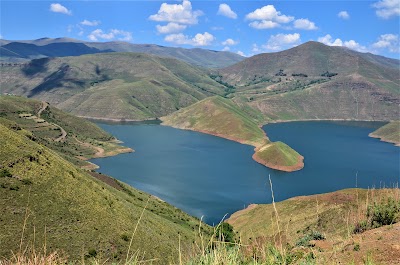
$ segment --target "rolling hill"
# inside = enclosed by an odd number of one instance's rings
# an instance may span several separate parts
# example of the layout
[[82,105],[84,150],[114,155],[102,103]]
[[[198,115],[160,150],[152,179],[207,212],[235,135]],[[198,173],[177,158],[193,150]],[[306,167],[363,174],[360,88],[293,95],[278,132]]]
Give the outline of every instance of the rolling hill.
[[381,127],[375,131],[369,134],[370,137],[379,138],[383,141],[395,144],[395,145],[400,146],[400,121],[393,121]]
[[244,57],[234,53],[223,51],[216,51],[197,48],[191,49],[168,47],[151,44],[134,44],[120,41],[106,42],[89,42],[68,38],[43,38],[35,40],[25,40],[17,41],[1,40],[0,45],[0,61],[12,62],[41,57],[53,57],[72,56],[102,52],[128,52],[152,54],[158,56],[178,59],[193,65],[208,68],[219,68],[231,65],[241,61]]
[[75,57],[51,58],[45,58],[34,60],[26,64],[2,64],[0,73],[1,77],[0,85],[2,93],[9,93],[31,97],[46,101],[59,108],[75,115],[95,118],[139,120],[152,119],[166,115],[196,102],[208,96],[219,94],[223,94],[226,87],[210,78],[205,71],[175,59],[159,57],[153,55],[132,53],[102,53]]
[[218,96],[214,96],[203,100],[188,107],[184,108],[165,117],[162,117],[163,125],[171,126],[177,128],[197,131],[221,137],[245,144],[251,145],[255,147],[255,153],[252,158],[259,163],[274,169],[286,171],[294,171],[303,168],[303,157],[291,148],[285,144],[280,142],[270,142],[265,133],[260,127],[263,121],[262,116],[258,112],[244,106],[240,107],[230,100]]
[[3,124],[7,124],[9,128],[23,129],[31,134],[31,138],[36,142],[46,146],[55,151],[62,157],[75,165],[90,169],[95,167],[95,165],[85,161],[91,158],[108,156],[133,151],[132,149],[120,146],[118,141],[114,137],[86,119],[80,118],[64,112],[48,104],[48,103],[22,97],[1,95],[0,98],[0,119]]
[[235,87],[234,91],[230,96],[236,101],[246,101],[251,106],[261,111],[267,119],[276,120],[292,120],[345,119],[368,120],[389,120],[398,119],[399,115],[400,91],[399,61],[375,55],[359,53],[340,47],[332,47],[316,42],[308,42],[294,48],[280,52],[260,54],[247,59],[232,66],[220,70],[216,79]]

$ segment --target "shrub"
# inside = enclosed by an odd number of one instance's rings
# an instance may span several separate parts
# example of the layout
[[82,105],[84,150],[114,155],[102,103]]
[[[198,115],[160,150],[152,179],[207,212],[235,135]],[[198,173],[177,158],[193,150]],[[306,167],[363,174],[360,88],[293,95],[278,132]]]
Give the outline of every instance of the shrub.
[[12,174],[6,169],[4,168],[0,170],[0,177],[12,177]]
[[315,240],[324,240],[325,238],[325,236],[319,232],[317,231],[310,231],[309,233],[304,235],[303,237],[298,239],[296,243],[296,246],[301,246],[308,247],[312,246],[310,243],[310,241]]
[[215,233],[217,240],[221,240],[225,242],[232,242],[233,244],[235,237],[235,232],[233,231],[233,227],[228,223],[224,223],[226,222],[222,223],[217,227],[216,234]]

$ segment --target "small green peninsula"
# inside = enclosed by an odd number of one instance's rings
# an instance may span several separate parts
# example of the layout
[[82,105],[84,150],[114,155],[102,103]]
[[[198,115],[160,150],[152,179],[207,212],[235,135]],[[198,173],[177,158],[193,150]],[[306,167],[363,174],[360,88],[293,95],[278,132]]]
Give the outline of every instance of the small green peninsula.
[[285,144],[280,142],[271,142],[260,127],[261,121],[257,112],[251,109],[242,109],[232,101],[218,96],[214,96],[203,100],[197,103],[176,112],[168,116],[161,118],[162,124],[177,128],[196,131],[217,136],[245,144],[251,145],[255,147],[255,153],[252,158],[259,163],[271,168],[289,172],[299,170],[304,167],[303,157],[294,150]]
[[382,142],[383,141],[395,144],[396,146],[400,146],[400,121],[393,121],[381,127],[373,132],[369,134],[369,136],[375,138],[380,138]]

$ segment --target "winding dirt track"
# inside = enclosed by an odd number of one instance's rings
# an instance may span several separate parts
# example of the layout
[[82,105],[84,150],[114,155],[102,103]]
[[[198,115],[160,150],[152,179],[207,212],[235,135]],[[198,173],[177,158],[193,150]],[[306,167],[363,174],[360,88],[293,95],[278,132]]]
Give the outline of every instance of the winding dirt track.
[[[57,124],[53,123],[48,123],[50,124],[54,126],[55,126],[60,129],[61,133],[61,135],[57,138],[53,140],[56,142],[64,141],[67,135],[67,133],[62,127]],[[37,113],[37,117],[40,118],[41,114],[49,105],[47,102],[43,101],[42,102],[42,106]]]

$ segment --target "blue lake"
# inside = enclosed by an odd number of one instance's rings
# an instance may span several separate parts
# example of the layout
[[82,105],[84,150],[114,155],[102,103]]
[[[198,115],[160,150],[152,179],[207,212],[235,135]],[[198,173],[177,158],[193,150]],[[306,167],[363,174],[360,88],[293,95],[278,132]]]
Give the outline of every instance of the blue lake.
[[155,195],[192,215],[203,218],[209,224],[218,223],[223,217],[243,208],[252,203],[271,203],[271,196],[268,175],[271,176],[276,202],[295,196],[315,194],[333,191],[345,188],[392,187],[400,182],[400,148],[388,143],[381,142],[377,139],[368,137],[368,134],[384,124],[375,122],[293,122],[289,123],[269,124],[263,127],[272,141],[283,141],[305,157],[305,167],[298,172],[286,173],[266,168],[252,160],[253,147],[244,145],[221,138],[195,132],[176,129],[155,124],[97,124],[124,142],[125,146],[135,149],[134,153],[120,155],[112,157],[90,160],[100,166],[99,172],[105,173],[148,193]]

